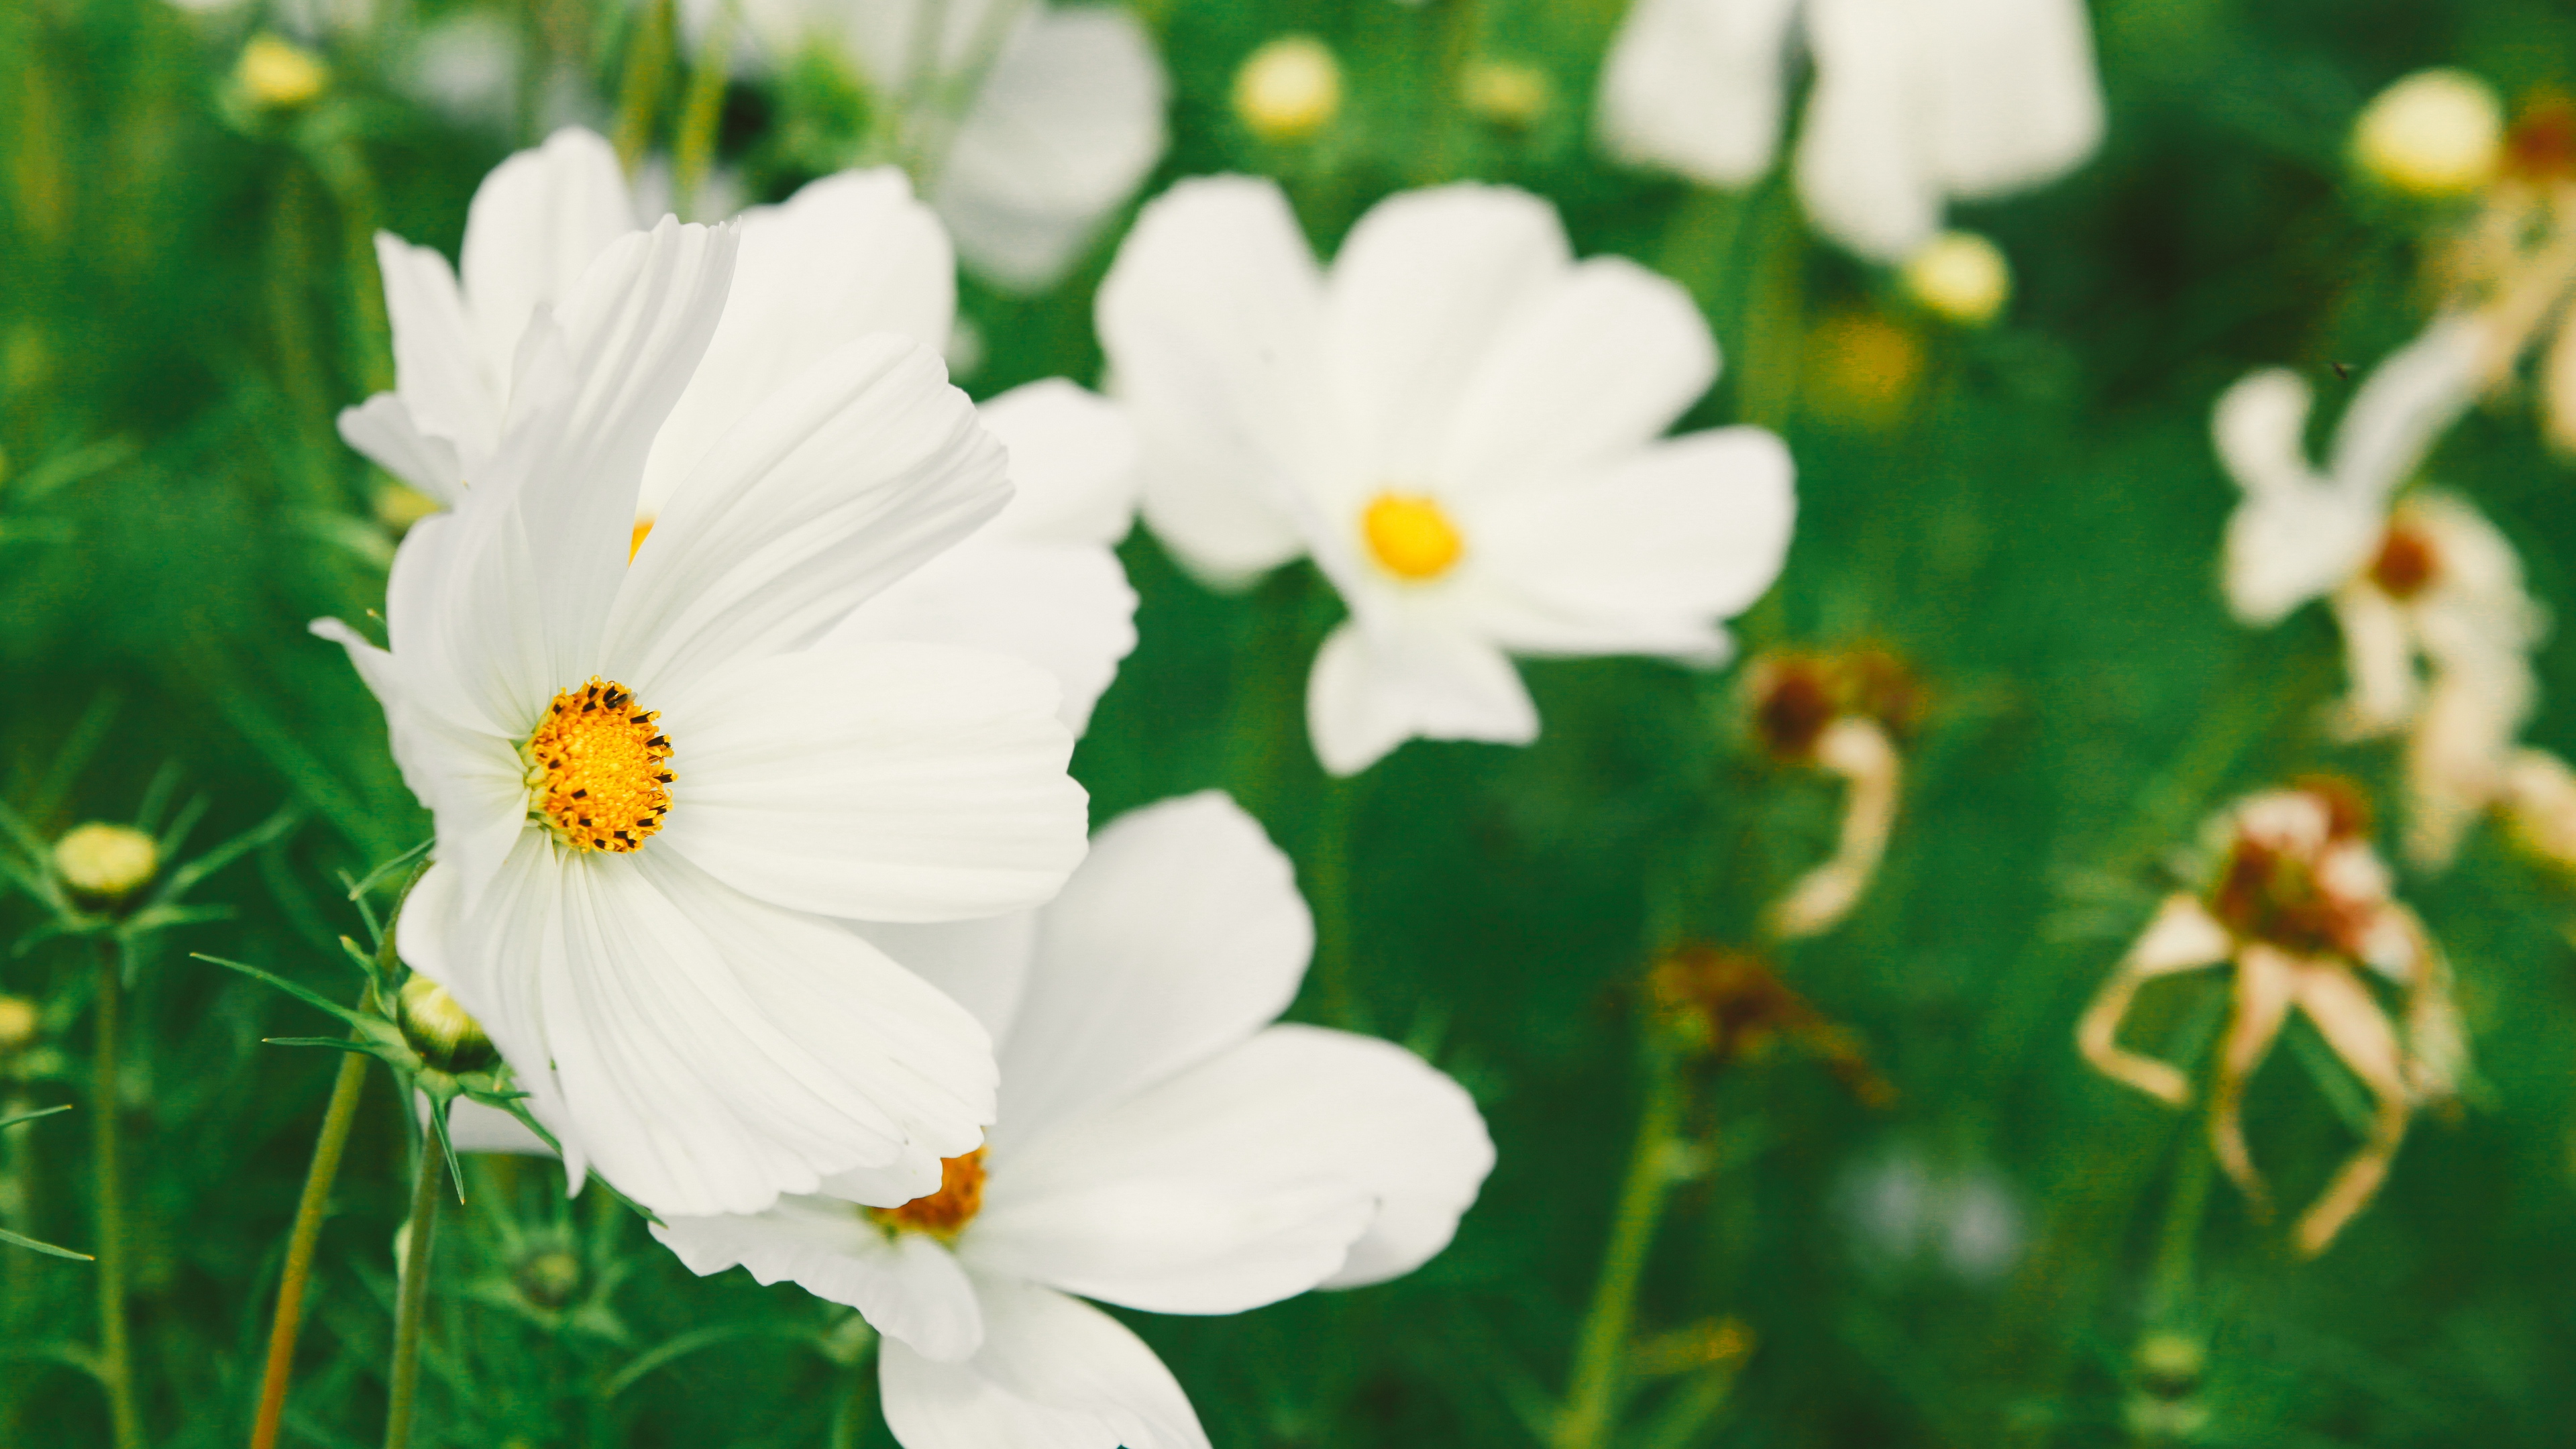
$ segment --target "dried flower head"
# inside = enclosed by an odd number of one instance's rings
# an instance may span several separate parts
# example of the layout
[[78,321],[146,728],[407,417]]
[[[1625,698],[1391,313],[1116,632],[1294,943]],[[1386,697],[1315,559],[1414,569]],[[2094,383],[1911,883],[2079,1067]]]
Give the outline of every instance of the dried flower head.
[[1895,1089],[1872,1067],[1855,1039],[1782,981],[1765,959],[1751,952],[1690,943],[1654,962],[1647,984],[1655,1009],[1687,1047],[1710,1064],[1722,1066],[1763,1060],[1780,1045],[1792,1046],[1825,1063],[1865,1105],[1885,1106],[1894,1102]]

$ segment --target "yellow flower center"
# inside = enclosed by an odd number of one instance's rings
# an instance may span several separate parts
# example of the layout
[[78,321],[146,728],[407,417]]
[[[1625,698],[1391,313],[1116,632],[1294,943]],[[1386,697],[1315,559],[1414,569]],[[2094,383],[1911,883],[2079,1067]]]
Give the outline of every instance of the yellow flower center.
[[565,842],[585,851],[632,852],[661,827],[669,807],[671,745],[656,726],[657,713],[638,709],[631,690],[595,677],[584,686],[559,693],[521,752],[526,765],[531,817],[549,824]]
[[631,564],[642,544],[653,529],[655,520],[650,517],[640,518],[633,526],[631,531],[629,559]]
[[1438,577],[1455,565],[1463,550],[1463,539],[1440,506],[1430,497],[1389,492],[1378,495],[1368,506],[1363,516],[1363,531],[1371,553],[1382,567],[1402,580],[1421,583]]
[[867,1217],[887,1230],[925,1232],[943,1241],[952,1240],[980,1211],[986,1175],[983,1163],[984,1149],[979,1147],[969,1154],[943,1159],[941,1185],[937,1191],[892,1208],[866,1208]]

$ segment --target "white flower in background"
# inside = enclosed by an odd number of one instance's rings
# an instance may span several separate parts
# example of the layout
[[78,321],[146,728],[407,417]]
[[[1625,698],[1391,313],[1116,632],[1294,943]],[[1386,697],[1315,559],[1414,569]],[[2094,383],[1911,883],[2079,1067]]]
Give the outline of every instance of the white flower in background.
[[2474,320],[2454,315],[2384,361],[2360,387],[2338,426],[2325,471],[2310,466],[2303,442],[2311,396],[2304,380],[2283,369],[2255,373],[2233,386],[2217,403],[2213,427],[2219,455],[2246,495],[2228,525],[2223,577],[2230,606],[2242,623],[2268,627],[2308,600],[2328,597],[2343,635],[2352,690],[2341,712],[2346,732],[2363,737],[2411,729],[2409,856],[2429,866],[2447,862],[2468,819],[2493,798],[2507,754],[2530,710],[2535,691],[2527,655],[2544,629],[2510,544],[2465,501],[2434,491],[2395,495],[2474,396],[2483,333]]
[[1145,518],[1184,563],[1215,581],[1239,581],[1306,554],[1336,586],[1352,615],[1322,646],[1307,694],[1309,731],[1328,770],[1353,774],[1410,737],[1529,742],[1540,722],[1509,654],[1638,654],[1714,661],[1729,649],[1719,622],[1753,603],[1779,571],[1794,515],[1790,460],[1776,436],[1751,427],[1660,437],[1713,381],[1718,360],[1704,320],[1679,287],[1620,257],[1576,262],[1550,206],[1520,191],[1467,184],[1399,195],[1374,207],[1349,235],[1328,277],[1319,270],[1278,188],[1264,179],[1220,178],[1185,183],[1146,207],[1103,284],[1097,314],[1116,393],[1130,406],[1143,450]]
[[810,45],[844,56],[873,89],[871,100],[900,118],[896,146],[916,164],[925,195],[949,227],[966,264],[998,285],[1031,292],[1051,285],[1079,259],[1106,220],[1133,195],[1165,150],[1168,80],[1148,32],[1127,10],[1107,5],[1054,6],[1027,0],[682,0],[688,32],[703,43],[722,5],[734,5],[749,35],[748,57],[754,64],[780,65]]
[[1468,1094],[1406,1050],[1368,1037],[1272,1021],[1297,993],[1314,937],[1288,861],[1232,802],[1213,792],[1161,803],[1111,824],[1058,900],[1030,917],[904,932],[913,944],[943,938],[932,976],[981,1013],[1002,1045],[1002,1112],[981,1152],[951,1161],[939,1193],[886,1212],[855,1207],[839,1183],[753,1216],[671,1217],[654,1231],[700,1274],[742,1265],[763,1282],[786,1280],[857,1309],[886,1337],[878,1366],[886,1418],[905,1449],[991,1449],[991,1445],[1204,1446],[1208,1441],[1178,1383],[1139,1339],[1081,1297],[1159,1313],[1237,1313],[1309,1290],[1377,1283],[1414,1270],[1445,1246],[1493,1162],[1493,1148]]
[[1071,743],[1046,674],[1005,656],[922,644],[814,643],[861,602],[938,554],[1008,502],[1003,456],[926,348],[882,333],[832,350],[753,406],[670,480],[655,528],[639,540],[635,517],[654,441],[723,327],[737,234],[671,222],[611,243],[552,306],[537,307],[516,350],[505,426],[456,508],[415,525],[396,554],[385,610],[390,652],[324,620],[384,705],[398,765],[436,821],[436,857],[400,919],[398,949],[478,1019],[546,1120],[562,1124],[570,1171],[592,1167],[659,1212],[752,1211],[839,1173],[879,1168],[889,1203],[927,1189],[935,1158],[972,1149],[993,1112],[990,1041],[971,1015],[840,922],[954,920],[1024,907],[1050,897],[1083,854],[1084,795],[1063,771]]
[[[561,298],[591,259],[634,226],[637,208],[605,140],[570,128],[501,164],[476,192],[465,233],[462,284],[436,251],[378,237],[397,361],[397,388],[341,415],[347,441],[422,492],[452,503],[485,468],[500,435],[520,333],[534,308]],[[1021,387],[984,405],[984,420],[1008,445],[1016,499],[972,538],[876,597],[849,626],[857,635],[1000,648],[1048,667],[1065,684],[1064,717],[1078,729],[1134,642],[1134,597],[1111,547],[1128,529],[1135,489],[1134,444],[1121,412],[1103,399],[1058,380]],[[741,261],[707,355],[654,440],[637,504],[639,537],[681,477],[743,417],[836,347],[884,331],[937,347],[950,337],[955,317],[953,261],[946,236],[899,171],[886,168],[819,179],[779,206],[754,208],[740,219]]]
[[1866,258],[1894,264],[1934,237],[1948,199],[1979,200],[2041,184],[2072,170],[2095,150],[2104,129],[2103,103],[2083,0],[1637,0],[1604,63],[1599,111],[1603,145],[1623,161],[1664,166],[1705,184],[1742,188],[1768,172],[1782,132],[1794,25],[1814,59],[1815,78],[1796,145],[1794,165],[1799,195],[1818,229]]
[[[2161,977],[2214,966],[2233,966],[2233,1013],[2218,1050],[2209,1111],[2211,1143],[2218,1162],[2250,1200],[2265,1205],[2268,1192],[2251,1159],[2241,1122],[2244,1091],[2294,1010],[2305,1014],[2324,1042],[2376,1099],[2369,1134],[2294,1226],[2293,1242],[2304,1256],[2322,1251],[2383,1182],[2416,1102],[2451,1098],[2466,1068],[2466,1043],[2452,1002],[2447,964],[2416,916],[2393,897],[2389,872],[2368,841],[2366,813],[2358,797],[2340,788],[2323,786],[2266,792],[2244,799],[2212,823],[2216,867],[2201,891],[2169,897],[2081,1018],[2076,1032],[2081,1053],[2102,1073],[2179,1108],[2190,1101],[2192,1084],[2179,1068],[2118,1046],[2116,1035],[2142,985]],[[2375,974],[2405,992],[2403,1034],[2366,979]]]
[[1956,1166],[1935,1163],[1916,1147],[1902,1145],[1874,1154],[1846,1171],[1839,1196],[1840,1211],[1865,1262],[1882,1269],[1908,1266],[1929,1260],[1963,1283],[1980,1286],[1998,1283],[2018,1262],[2030,1237],[2026,1212],[2009,1182],[1981,1163]]
[[2355,160],[2370,175],[2396,190],[2429,198],[2473,193],[2492,180],[2503,158],[2505,125],[2502,105],[2492,86],[2472,73],[2450,68],[2435,68],[2412,73],[2386,88],[2367,105],[2355,123],[2351,144]]

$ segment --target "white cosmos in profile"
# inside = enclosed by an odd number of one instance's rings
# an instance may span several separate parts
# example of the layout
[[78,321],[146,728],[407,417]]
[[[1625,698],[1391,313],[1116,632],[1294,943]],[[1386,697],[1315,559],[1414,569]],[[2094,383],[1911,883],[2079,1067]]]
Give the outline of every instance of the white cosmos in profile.
[[1240,581],[1306,554],[1337,587],[1352,616],[1323,644],[1306,696],[1310,734],[1327,769],[1353,774],[1410,737],[1527,743],[1540,724],[1510,655],[1650,654],[1713,662],[1729,649],[1719,622],[1752,604],[1778,574],[1794,514],[1791,461],[1777,437],[1754,427],[1660,436],[1714,381],[1717,351],[1699,311],[1677,286],[1619,257],[1575,261],[1552,208],[1519,190],[1465,184],[1396,195],[1363,216],[1323,275],[1276,185],[1260,179],[1186,181],[1146,207],[1104,282],[1097,311],[1115,393],[1129,406],[1141,441],[1146,521],[1191,568],[1217,582]]
[[1165,151],[1168,79],[1145,27],[1124,8],[1105,4],[1055,6],[1028,0],[682,0],[690,34],[703,45],[722,6],[734,6],[750,38],[743,55],[754,66],[778,67],[816,46],[851,66],[894,120],[891,142],[918,167],[927,197],[950,228],[969,267],[999,286],[1026,292],[1050,287],[1082,256],[1109,216],[1130,198]]
[[969,1449],[1038,1444],[1174,1449],[1208,1443],[1181,1388],[1140,1339],[1081,1297],[1159,1313],[1237,1313],[1312,1289],[1377,1283],[1413,1270],[1446,1245],[1493,1163],[1493,1148],[1471,1099],[1453,1082],[1401,1047],[1348,1033],[1272,1022],[1298,991],[1314,937],[1287,860],[1230,800],[1210,792],[1140,809],[1107,827],[1060,898],[1029,916],[904,932],[915,946],[937,937],[930,974],[981,1014],[1001,1044],[1002,1110],[980,1157],[953,1166],[940,1195],[891,1213],[868,1213],[838,1184],[755,1215],[671,1217],[654,1230],[697,1273],[744,1266],[763,1282],[786,1280],[859,1310],[885,1337],[878,1367],[886,1418],[905,1449]]
[[[610,146],[590,131],[567,129],[494,169],[470,206],[459,276],[438,252],[380,234],[377,245],[396,346],[397,388],[341,415],[341,432],[352,445],[416,488],[449,505],[486,469],[500,433],[521,335],[534,308],[559,301],[596,255],[637,226],[636,206]],[[1134,642],[1134,596],[1111,546],[1127,532],[1134,507],[1135,444],[1119,409],[1064,380],[1046,380],[1007,392],[983,405],[984,421],[1009,449],[1014,501],[972,537],[880,595],[847,624],[853,636],[1001,648],[1050,669],[1065,686],[1064,717],[1078,731]],[[680,480],[736,422],[836,347],[884,331],[937,347],[949,337],[955,313],[954,264],[946,234],[898,170],[883,168],[824,177],[779,206],[754,208],[739,218],[740,259],[722,317],[701,364],[654,439],[638,503],[639,522],[656,517]]]
[[665,1213],[752,1210],[850,1169],[885,1169],[889,1202],[924,1191],[926,1163],[973,1146],[993,1112],[990,1040],[971,1015],[840,923],[839,918],[919,922],[987,915],[1047,900],[1083,854],[1084,795],[1064,772],[1071,742],[1046,673],[998,654],[911,643],[816,643],[835,621],[990,518],[1008,499],[1002,454],[926,349],[883,333],[833,350],[749,410],[679,474],[640,548],[634,524],[650,446],[718,330],[736,255],[734,231],[668,222],[610,243],[553,307],[537,307],[513,358],[507,415],[471,489],[404,539],[387,588],[388,652],[325,620],[382,702],[404,779],[435,816],[436,855],[399,921],[400,952],[478,1017],[545,1119],[562,1125],[571,1171],[594,1166],[630,1196]]
[[2222,579],[2231,609],[2244,624],[2267,628],[2312,599],[2328,599],[2343,637],[2351,688],[2340,714],[2345,732],[2359,737],[2410,731],[2406,769],[2410,803],[2407,852],[2419,865],[2444,865],[2470,822],[2503,791],[2513,745],[2537,698],[2528,653],[2542,635],[2544,618],[2525,591],[2521,567],[2509,541],[2467,501],[2432,489],[2399,494],[2475,396],[2485,330],[2470,316],[2450,316],[2383,361],[2358,388],[2337,426],[2324,469],[2309,463],[2304,439],[2312,394],[2299,375],[2277,367],[2250,374],[2221,396],[2212,419],[2217,452],[2244,493],[2226,534]]
[[1815,76],[1793,164],[1800,198],[1818,228],[1863,257],[1899,262],[1936,236],[1948,198],[1983,199],[2038,185],[2069,171],[2093,152],[2102,136],[2105,112],[2082,0],[1641,0],[1631,9],[1603,67],[1599,113],[1603,144],[1620,159],[1666,167],[1699,181],[1729,188],[1747,186],[1767,172],[1777,151],[1788,97],[1793,24],[1813,57]]

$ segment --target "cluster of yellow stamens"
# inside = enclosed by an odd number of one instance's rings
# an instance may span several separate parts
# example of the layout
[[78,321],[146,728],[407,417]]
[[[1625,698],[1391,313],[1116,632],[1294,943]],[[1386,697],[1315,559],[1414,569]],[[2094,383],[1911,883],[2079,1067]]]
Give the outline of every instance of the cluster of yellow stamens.
[[658,713],[637,709],[631,690],[594,676],[585,686],[558,694],[521,752],[526,764],[531,816],[549,824],[566,842],[586,851],[632,852],[661,828],[670,806],[671,746],[656,724]]
[[979,1147],[969,1154],[942,1159],[942,1181],[938,1191],[892,1208],[867,1208],[869,1218],[889,1231],[913,1231],[927,1233],[944,1241],[954,1238],[976,1216],[981,1206],[986,1176],[983,1164],[984,1149]]
[[1447,572],[1463,553],[1463,538],[1434,498],[1389,492],[1378,495],[1367,507],[1362,518],[1362,531],[1371,553],[1381,567],[1406,582],[1426,582]]

